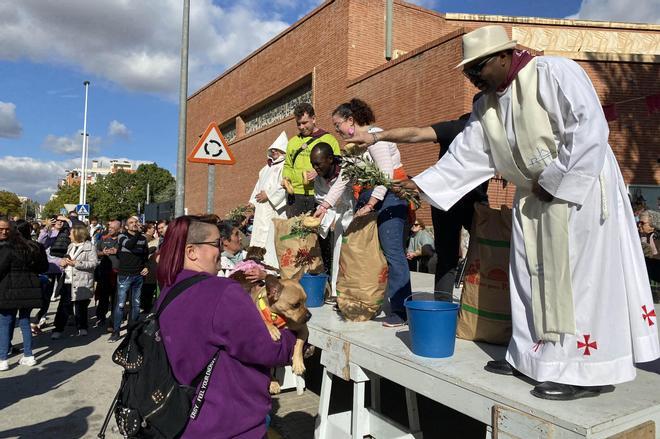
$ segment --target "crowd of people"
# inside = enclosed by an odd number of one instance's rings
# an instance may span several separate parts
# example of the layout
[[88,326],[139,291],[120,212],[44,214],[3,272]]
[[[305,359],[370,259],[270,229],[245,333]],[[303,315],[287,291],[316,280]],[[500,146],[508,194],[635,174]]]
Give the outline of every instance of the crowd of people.
[[[648,210],[632,211],[616,159],[608,143],[608,126],[589,76],[572,60],[534,55],[517,49],[501,26],[485,26],[463,36],[464,59],[458,66],[480,93],[475,96],[472,113],[423,128],[380,129],[370,104],[356,98],[337,106],[331,115],[337,137],[364,146],[364,157],[394,182],[393,187],[356,187],[343,175],[342,152],[337,138],[317,125],[315,109],[308,103],[299,104],[294,111],[298,133],[289,139],[282,132],[267,150],[267,158],[249,200],[251,210],[238,221],[220,220],[215,216],[184,216],[168,222],[141,224],[136,216],[102,226],[94,219],[86,226],[73,216],[55,216],[43,226],[0,220],[0,370],[5,370],[16,316],[24,338],[22,365],[36,364],[28,340],[45,326],[50,298],[60,296],[51,339],[60,339],[72,314],[78,335],[87,335],[89,301],[95,298],[97,324],[107,326],[111,343],[120,339],[123,317],[133,322],[178,283],[201,272],[210,275],[163,313],[162,331],[174,373],[182,383],[190,383],[221,348],[219,372],[234,379],[212,381],[207,404],[217,407],[217,417],[208,410],[185,432],[188,437],[203,435],[222,424],[223,431],[263,433],[263,421],[268,405],[266,368],[289,363],[295,336],[285,330],[279,342],[272,341],[247,295],[226,277],[247,258],[249,247],[262,249],[265,264],[276,269],[274,219],[309,214],[321,219],[319,244],[334,293],[342,234],[354,218],[375,213],[381,249],[388,265],[386,327],[406,324],[405,299],[411,295],[410,269],[435,273],[437,291],[452,291],[461,250],[461,228],[470,229],[476,203],[485,203],[488,180],[498,174],[515,184],[510,279],[513,333],[505,358],[485,365],[490,372],[510,375],[517,371],[541,383],[531,393],[545,399],[572,399],[599,394],[603,386],[634,379],[634,362],[650,361],[660,356],[655,323],[640,311],[653,308],[649,277],[658,293],[658,215]],[[412,179],[406,173],[397,142],[439,142],[439,162]],[[429,233],[402,194],[411,189],[432,205],[433,233]],[[269,270],[255,267],[246,270],[247,280],[263,282]],[[590,338],[598,340],[597,355],[585,354]],[[241,409],[229,401],[244,394]],[[40,308],[30,329],[31,308]]]

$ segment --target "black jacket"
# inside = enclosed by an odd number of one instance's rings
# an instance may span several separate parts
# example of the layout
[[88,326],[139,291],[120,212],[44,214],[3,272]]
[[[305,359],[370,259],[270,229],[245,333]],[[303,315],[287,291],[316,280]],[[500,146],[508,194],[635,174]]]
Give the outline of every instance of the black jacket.
[[64,226],[60,231],[56,237],[54,241],[50,247],[50,256],[55,257],[61,258],[65,256],[68,250],[68,247],[71,242],[70,239],[70,230],[68,226]]
[[41,306],[41,285],[38,274],[48,271],[48,261],[44,247],[37,243],[29,242],[26,249],[16,249],[10,244],[0,246],[0,309],[37,308]]

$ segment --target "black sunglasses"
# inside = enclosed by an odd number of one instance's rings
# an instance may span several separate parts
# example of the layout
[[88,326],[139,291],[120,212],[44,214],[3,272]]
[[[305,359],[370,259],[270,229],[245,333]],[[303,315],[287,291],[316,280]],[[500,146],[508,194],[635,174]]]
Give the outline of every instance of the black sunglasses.
[[470,79],[479,79],[481,72],[485,65],[493,59],[499,55],[492,55],[469,68],[463,69],[463,74]]
[[209,245],[213,246],[217,248],[221,248],[222,246],[222,238],[218,238],[218,239],[214,241],[198,242],[192,242],[187,244],[198,245]]

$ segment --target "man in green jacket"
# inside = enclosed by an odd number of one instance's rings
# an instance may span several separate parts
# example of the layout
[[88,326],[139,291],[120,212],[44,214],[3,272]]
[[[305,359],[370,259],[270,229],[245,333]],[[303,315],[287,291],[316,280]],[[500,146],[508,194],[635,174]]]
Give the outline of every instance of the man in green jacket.
[[287,197],[286,213],[288,218],[299,215],[305,212],[314,211],[315,205],[314,180],[316,176],[310,161],[310,153],[314,145],[319,142],[328,143],[332,148],[335,155],[340,156],[338,141],[329,133],[317,127],[314,108],[310,103],[302,103],[295,106],[294,113],[299,134],[293,137],[288,141],[285,161],[283,171],[283,178],[288,179],[291,183],[294,192]]

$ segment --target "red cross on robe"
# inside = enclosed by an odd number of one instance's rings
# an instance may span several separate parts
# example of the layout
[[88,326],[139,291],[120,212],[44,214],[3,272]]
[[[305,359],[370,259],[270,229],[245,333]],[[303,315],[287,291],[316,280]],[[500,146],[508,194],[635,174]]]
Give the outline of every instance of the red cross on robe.
[[577,343],[577,347],[578,349],[582,349],[584,348],[585,350],[583,355],[588,356],[586,355],[591,355],[590,348],[594,349],[598,349],[596,341],[591,341],[590,343],[590,334],[587,334],[583,335],[584,339],[584,343],[578,340]]
[[647,311],[647,306],[643,304],[642,308],[643,312],[642,316],[645,321],[648,319],[648,325],[649,327],[654,325],[655,323],[652,319],[652,317],[656,317],[656,313],[654,308],[652,306],[650,311]]

